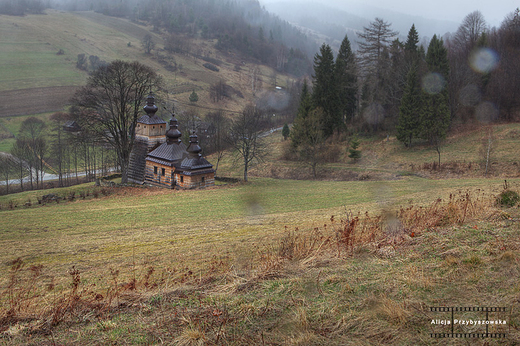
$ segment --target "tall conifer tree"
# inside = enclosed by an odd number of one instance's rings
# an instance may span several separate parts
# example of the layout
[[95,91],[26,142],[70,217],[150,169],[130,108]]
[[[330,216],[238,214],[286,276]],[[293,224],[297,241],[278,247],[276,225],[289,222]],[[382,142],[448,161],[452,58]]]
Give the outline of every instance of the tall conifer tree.
[[331,47],[324,43],[320,48],[320,52],[315,55],[314,62],[313,91],[312,95],[313,105],[316,108],[321,107],[323,110],[323,115],[322,124],[325,137],[329,137],[336,130],[341,130],[343,125],[338,94],[338,89],[335,74],[335,66],[333,53]]
[[430,144],[434,146],[439,154],[439,164],[440,162],[440,144],[446,137],[451,118],[450,113],[448,87],[449,67],[447,54],[447,50],[444,46],[442,38],[439,40],[435,34],[430,43],[426,56],[426,62],[429,70],[429,74],[426,78],[430,80],[431,85],[425,85],[425,89],[423,107],[421,119],[421,133],[423,138],[429,140]]
[[306,78],[303,83],[302,89],[300,97],[300,102],[297,114],[293,124],[292,130],[290,133],[291,142],[294,148],[298,147],[305,139],[307,136],[307,132],[305,119],[307,118],[310,112],[313,108],[311,96]]
[[403,96],[401,100],[399,111],[399,118],[397,128],[397,139],[402,142],[407,146],[411,146],[413,137],[416,137],[419,131],[419,123],[421,112],[421,90],[417,75],[417,63],[415,60],[408,74]]
[[391,24],[380,18],[377,18],[367,26],[363,28],[363,32],[357,34],[361,41],[358,41],[359,46],[358,55],[361,56],[360,65],[366,86],[365,95],[369,105],[382,105],[385,109],[392,108],[392,91],[395,90],[395,84],[391,82],[395,79],[390,74],[391,65],[389,47],[398,32],[391,30]]
[[412,26],[409,31],[406,42],[405,43],[405,50],[411,52],[416,52],[418,47],[417,47],[419,40],[418,32],[417,31],[414,24],[412,24]]
[[358,88],[357,81],[357,70],[355,60],[355,56],[352,51],[350,42],[347,35],[346,35],[341,45],[336,59],[336,63],[335,67],[339,98],[342,115],[344,120],[349,121],[353,118],[356,109]]

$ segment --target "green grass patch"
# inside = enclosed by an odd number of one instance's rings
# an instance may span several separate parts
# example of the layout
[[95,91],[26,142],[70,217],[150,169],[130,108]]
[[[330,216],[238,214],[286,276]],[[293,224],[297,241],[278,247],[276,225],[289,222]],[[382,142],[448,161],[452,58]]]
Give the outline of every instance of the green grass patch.
[[[489,179],[429,180],[410,177],[399,181],[371,182],[332,182],[255,179],[249,184],[239,184],[194,191],[170,191],[158,189],[126,188],[111,196],[1,212],[0,247],[16,253],[3,254],[0,261],[6,264],[15,256],[22,256],[28,264],[44,264],[45,275],[41,279],[45,286],[53,279],[62,291],[71,285],[62,275],[74,264],[81,273],[82,300],[88,302],[91,288],[105,297],[101,302],[76,306],[74,312],[65,316],[66,322],[53,327],[55,342],[81,344],[125,342],[131,344],[155,343],[190,344],[202,339],[211,343],[264,344],[343,345],[347,343],[404,345],[413,344],[442,345],[441,340],[428,337],[432,331],[443,332],[442,326],[431,326],[431,320],[444,317],[429,311],[429,306],[514,306],[519,290],[517,281],[519,252],[517,210],[511,209],[511,217],[505,218],[491,207],[464,224],[450,224],[421,229],[414,238],[402,233],[402,238],[389,235],[338,256],[333,228],[329,215],[345,216],[345,210],[378,212],[409,204],[431,206],[438,197],[445,199],[441,205],[448,206],[448,194],[467,189],[480,189],[479,198],[489,197],[487,207],[494,203],[493,193],[502,189],[502,181]],[[21,320],[15,325],[26,332],[17,334],[10,340],[15,344],[46,342],[43,335],[29,332],[38,328],[39,321]],[[295,251],[303,257],[280,258],[281,236],[286,233],[298,226]],[[308,254],[304,249],[310,247],[314,226],[333,241]],[[520,315],[514,309],[501,317],[514,327],[520,323]],[[132,277],[136,277],[137,291],[123,289]],[[505,330],[510,340],[516,340],[519,332],[513,328]],[[69,189],[55,189],[56,193],[70,193]],[[323,240],[319,233],[315,233],[319,244]],[[460,200],[453,208],[465,206]],[[0,268],[6,274],[9,267],[5,265]],[[160,286],[145,286],[149,281]],[[24,193],[20,198],[27,198],[31,193]],[[99,318],[92,311],[102,312]],[[439,209],[427,207],[433,213]],[[114,294],[118,286],[121,295]]]

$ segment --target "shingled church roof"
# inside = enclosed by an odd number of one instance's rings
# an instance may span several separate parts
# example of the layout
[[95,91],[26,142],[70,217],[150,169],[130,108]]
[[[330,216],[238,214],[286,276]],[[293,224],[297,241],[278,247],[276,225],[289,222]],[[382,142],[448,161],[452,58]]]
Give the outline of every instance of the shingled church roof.
[[[180,141],[181,132],[177,129],[177,120],[173,116],[170,123],[170,128],[167,132],[167,142],[162,144],[157,148],[148,154],[146,160],[153,162],[170,166],[173,166],[184,174],[187,175],[191,175],[191,171],[198,170],[196,174],[213,172],[213,165],[200,155],[202,150],[198,144],[198,137],[194,132],[190,137],[190,143],[188,147]],[[205,170],[202,172],[199,170]]]
[[201,156],[201,152],[202,150],[198,144],[198,138],[195,132],[190,136],[190,144],[187,149],[188,156],[184,158],[179,167],[181,170],[186,171],[197,170],[206,168],[212,170],[212,165],[206,159]]
[[179,163],[184,157],[188,156],[187,148],[185,144],[180,140],[182,133],[178,129],[178,122],[173,113],[170,122],[170,127],[166,134],[166,142],[162,144],[154,150],[148,154],[147,160],[154,162],[172,166]]
[[186,148],[185,144],[181,142],[177,144],[175,143],[164,143],[154,150],[148,154],[147,160],[167,165],[172,165],[176,162],[178,162],[187,156]]

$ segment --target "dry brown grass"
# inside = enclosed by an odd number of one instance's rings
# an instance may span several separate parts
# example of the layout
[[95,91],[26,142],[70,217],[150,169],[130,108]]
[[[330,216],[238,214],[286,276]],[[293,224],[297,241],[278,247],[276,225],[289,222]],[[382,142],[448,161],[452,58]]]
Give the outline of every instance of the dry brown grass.
[[[20,344],[38,335],[40,341],[52,334],[65,341],[69,326],[76,326],[82,335],[80,344],[87,344],[92,331],[83,326],[94,324],[98,344],[110,341],[107,335],[114,335],[115,340],[121,340],[117,333],[129,335],[124,326],[135,328],[146,335],[148,343],[168,342],[183,345],[252,344],[284,344],[307,345],[353,344],[345,338],[348,334],[357,340],[354,344],[410,344],[418,341],[411,325],[424,324],[425,307],[439,299],[438,291],[446,290],[445,280],[459,280],[473,286],[472,296],[484,289],[480,280],[481,272],[494,265],[499,265],[503,274],[517,272],[518,250],[507,235],[497,235],[477,246],[473,243],[455,248],[442,249],[452,243],[454,235],[459,236],[458,227],[472,233],[475,222],[496,222],[499,226],[512,222],[493,207],[493,198],[484,198],[481,192],[459,192],[445,201],[437,201],[426,207],[410,206],[398,213],[362,214],[345,213],[342,217],[331,217],[329,222],[320,227],[287,231],[273,243],[257,244],[235,258],[223,262],[217,258],[203,271],[192,272],[188,264],[178,268],[157,269],[150,265],[142,272],[125,275],[113,269],[95,283],[82,280],[80,272],[73,267],[68,274],[69,283],[61,287],[43,286],[45,273],[37,268],[26,268],[20,260],[12,262],[8,289],[1,292],[0,331],[3,336]],[[436,254],[431,261],[423,258],[429,253]],[[125,316],[130,320],[121,320],[116,316]]]
[[406,308],[402,302],[398,302],[384,295],[377,298],[379,311],[388,322],[394,325],[402,325],[406,323],[411,314],[411,312]]

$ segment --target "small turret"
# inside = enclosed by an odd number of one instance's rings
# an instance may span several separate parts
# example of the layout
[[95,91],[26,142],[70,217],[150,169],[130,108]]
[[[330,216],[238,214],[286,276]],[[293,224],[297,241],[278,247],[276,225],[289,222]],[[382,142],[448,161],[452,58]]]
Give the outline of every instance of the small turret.
[[178,129],[178,122],[173,113],[172,112],[172,117],[170,121],[170,127],[168,131],[166,133],[166,140],[168,144],[173,144],[173,143],[177,144],[181,143],[181,139],[182,134]]
[[201,153],[202,149],[201,148],[198,144],[198,138],[194,130],[192,135],[190,135],[190,143],[187,149],[188,153],[193,157],[201,157]]

